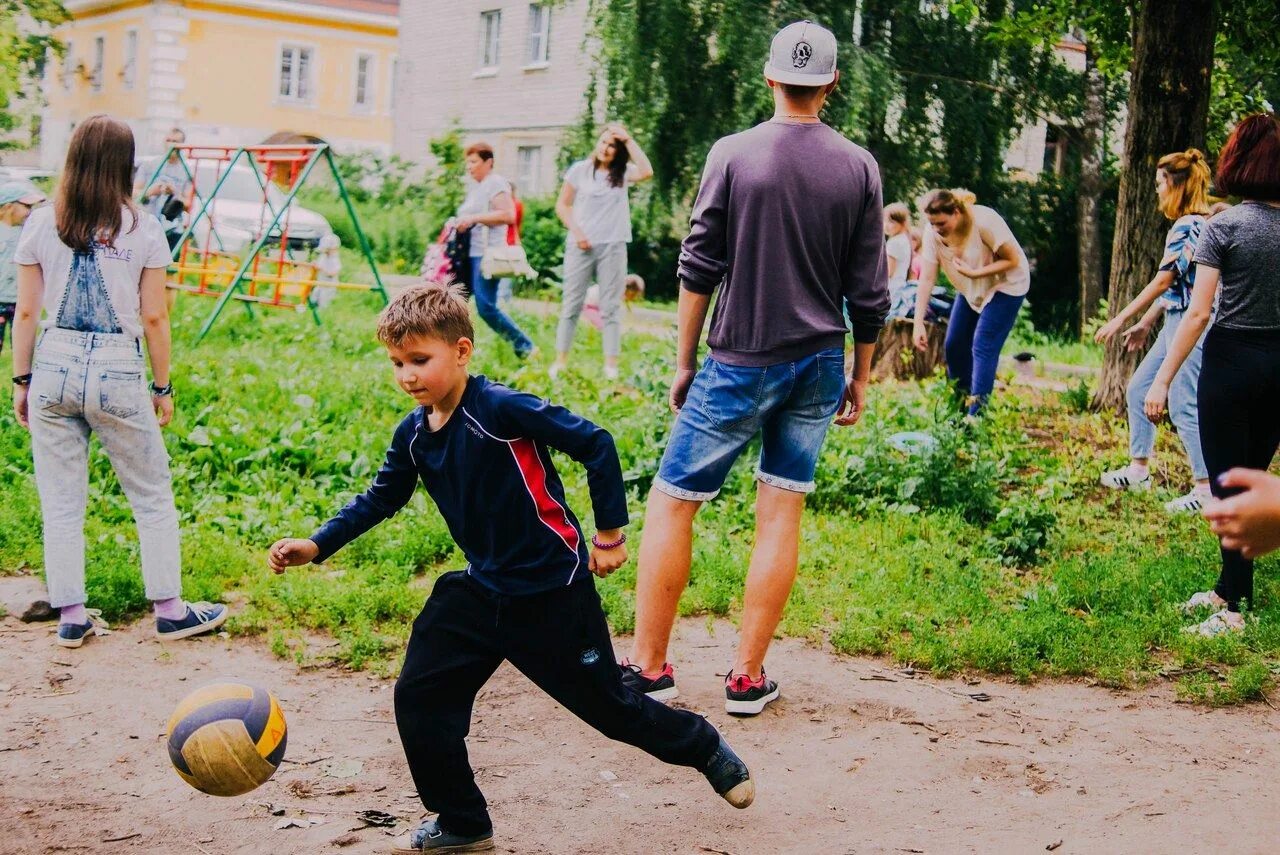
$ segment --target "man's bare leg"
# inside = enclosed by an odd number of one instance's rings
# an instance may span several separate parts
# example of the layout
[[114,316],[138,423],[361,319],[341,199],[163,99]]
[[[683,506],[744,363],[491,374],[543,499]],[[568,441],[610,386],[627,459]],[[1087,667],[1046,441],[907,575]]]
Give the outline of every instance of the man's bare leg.
[[[732,673],[744,673],[753,680],[759,680],[768,648],[782,615],[797,573],[799,532],[805,494],[758,483],[756,510],[756,538],[746,580],[739,652]],[[688,567],[686,563],[684,576],[687,580]]]
[[636,622],[631,661],[648,674],[660,672],[667,660],[667,648],[677,612],[679,598],[688,584],[692,555],[692,525],[701,502],[674,498],[654,488],[648,497],[642,541],[638,556],[636,594]]

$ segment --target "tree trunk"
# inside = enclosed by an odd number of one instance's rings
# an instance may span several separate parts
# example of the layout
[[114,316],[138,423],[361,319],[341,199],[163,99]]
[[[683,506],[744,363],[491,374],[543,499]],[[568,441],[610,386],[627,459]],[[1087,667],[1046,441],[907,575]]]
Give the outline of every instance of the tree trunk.
[[1085,99],[1083,119],[1079,135],[1082,150],[1077,205],[1078,257],[1080,284],[1080,303],[1079,332],[1084,336],[1089,323],[1098,312],[1102,295],[1102,252],[1100,233],[1099,211],[1102,188],[1102,138],[1106,117],[1103,95],[1103,79],[1097,68],[1094,45],[1086,41],[1085,62]]
[[927,323],[928,345],[924,352],[917,351],[912,343],[913,321],[895,317],[881,330],[876,343],[869,379],[877,382],[889,379],[904,380],[916,380],[928,378],[939,368],[945,366],[944,345],[946,328],[943,324]]
[[[1204,144],[1216,23],[1214,0],[1145,0],[1138,11],[1127,114],[1127,123],[1108,298],[1112,317],[1131,301],[1156,272],[1162,252],[1166,222],[1158,210],[1153,178],[1157,161],[1163,154]],[[1127,383],[1142,353],[1127,354],[1118,335],[1107,348],[1101,378],[1093,403],[1096,408],[1123,409]]]

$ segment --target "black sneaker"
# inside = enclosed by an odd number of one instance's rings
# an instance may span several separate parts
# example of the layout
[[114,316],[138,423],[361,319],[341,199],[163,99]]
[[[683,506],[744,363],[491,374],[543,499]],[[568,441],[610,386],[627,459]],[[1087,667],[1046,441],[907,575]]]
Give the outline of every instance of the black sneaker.
[[747,766],[736,754],[721,735],[717,750],[702,768],[703,773],[719,795],[736,808],[743,809],[749,806],[754,800],[755,786]]
[[740,716],[754,716],[762,712],[766,705],[779,697],[779,685],[774,681],[769,679],[762,668],[760,680],[753,681],[745,674],[736,674],[730,673],[726,679],[725,689],[726,699],[725,709],[727,713]]
[[664,702],[676,698],[679,694],[674,679],[674,669],[670,663],[664,663],[663,670],[655,677],[650,677],[642,672],[641,667],[624,658],[620,664],[623,684],[655,700]]
[[469,852],[490,851],[495,848],[492,830],[476,836],[464,836],[451,833],[440,827],[434,818],[423,822],[409,834],[406,841],[403,837],[398,839],[391,851],[397,855],[416,855],[420,853],[443,852]]
[[163,618],[156,618],[156,637],[162,641],[181,639],[214,631],[226,621],[229,611],[225,605],[205,602],[187,603],[186,615],[177,621]]

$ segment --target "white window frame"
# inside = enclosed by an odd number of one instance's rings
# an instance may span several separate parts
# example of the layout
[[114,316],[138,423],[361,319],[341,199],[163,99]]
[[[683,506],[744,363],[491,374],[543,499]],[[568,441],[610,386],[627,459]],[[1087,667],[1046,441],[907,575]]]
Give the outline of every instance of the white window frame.
[[139,30],[135,29],[129,29],[125,31],[124,48],[124,62],[121,73],[123,89],[130,90],[135,89],[137,74]]
[[501,37],[501,27],[502,9],[497,9],[485,10],[480,13],[479,42],[479,68],[476,74],[480,76],[496,74],[500,65]]
[[551,31],[552,8],[549,3],[529,3],[528,36],[526,43],[526,58],[525,70],[531,70],[545,68],[549,65],[549,42]]
[[517,145],[516,156],[517,168],[516,183],[522,198],[540,195],[544,192],[542,185],[542,161],[544,145],[539,144]]
[[[376,54],[368,51],[357,51],[355,55],[352,96],[353,110],[359,113],[366,113],[373,112],[376,108],[377,97],[376,82]],[[364,72],[364,84],[363,101],[361,97],[361,61],[367,62]]]
[[[277,61],[275,69],[275,99],[277,103],[306,106],[315,104],[315,90],[317,51],[314,45],[290,41],[280,43],[277,53]],[[291,54],[289,77],[291,91],[287,93],[281,90],[284,79],[284,60],[287,52]],[[307,65],[305,77],[299,70],[304,52],[307,56]]]
[[398,84],[397,80],[399,59],[397,55],[394,54],[389,57],[389,66],[388,79],[389,83],[387,103],[387,112],[389,113],[393,111],[396,105],[396,96]]
[[93,51],[92,56],[93,64],[90,74],[91,91],[100,93],[103,89],[103,82],[105,61],[106,39],[105,35],[96,35],[93,40]]

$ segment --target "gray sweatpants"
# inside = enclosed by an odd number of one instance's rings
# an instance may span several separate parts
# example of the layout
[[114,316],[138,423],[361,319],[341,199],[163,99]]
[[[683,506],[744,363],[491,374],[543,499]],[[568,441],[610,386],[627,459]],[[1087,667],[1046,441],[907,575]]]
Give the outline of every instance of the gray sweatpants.
[[625,241],[596,244],[584,251],[572,242],[565,247],[563,294],[556,341],[557,352],[566,353],[571,349],[577,325],[587,292],[594,277],[599,289],[604,356],[615,357],[620,353],[621,329],[621,314],[627,266],[627,249]]
[[52,328],[43,334],[36,349],[28,406],[36,482],[42,508],[46,578],[51,606],[60,607],[85,603],[85,519],[88,490],[88,457],[90,433],[98,436],[133,510],[141,548],[141,562],[146,596],[153,602],[181,595],[178,516],[174,502],[168,456],[145,382],[145,367],[138,340],[117,333],[86,333]]

